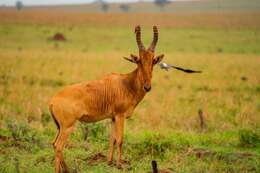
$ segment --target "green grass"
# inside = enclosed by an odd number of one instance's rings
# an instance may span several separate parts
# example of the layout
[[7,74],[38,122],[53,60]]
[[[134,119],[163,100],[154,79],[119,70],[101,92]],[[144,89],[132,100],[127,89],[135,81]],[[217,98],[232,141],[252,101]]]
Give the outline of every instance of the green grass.
[[[166,53],[164,61],[189,68],[203,70],[203,74],[189,75],[176,71],[165,72],[156,67],[153,76],[153,89],[138,106],[126,125],[123,157],[131,162],[131,166],[123,170],[107,166],[105,160],[89,165],[90,158],[98,153],[108,154],[109,119],[95,124],[77,124],[77,128],[71,136],[64,153],[69,167],[76,172],[151,172],[150,160],[157,160],[160,168],[166,168],[180,173],[199,172],[235,172],[260,172],[260,101],[259,68],[260,64],[259,53],[260,34],[258,29],[194,28],[173,28],[161,27],[157,53]],[[104,27],[82,26],[65,27],[59,26],[19,24],[0,24],[0,31],[0,172],[49,172],[54,172],[54,152],[51,144],[56,132],[56,127],[47,109],[48,101],[58,90],[67,85],[85,80],[97,79],[110,72],[128,73],[135,68],[121,58],[137,51],[133,33],[131,28],[123,27],[108,28]],[[62,32],[69,41],[58,43],[47,39],[57,32]],[[202,109],[205,117],[206,128],[201,130],[199,125],[198,114],[198,109]],[[144,41],[147,45],[151,39],[151,28],[144,28]],[[90,131],[86,135],[86,127]]]
[[[135,38],[134,37],[132,28],[120,27],[100,27],[97,30],[96,27],[90,26],[58,26],[50,27],[42,25],[16,25],[8,24],[2,25],[0,24],[1,49],[5,50],[14,49],[20,50],[33,49],[46,51],[49,50],[77,51],[88,52],[101,52],[115,50],[115,51],[132,52],[136,52]],[[260,44],[260,32],[258,28],[254,29],[234,29],[199,28],[161,28],[158,48],[158,52],[163,52],[170,53],[174,52],[203,53],[222,53],[245,54],[260,54],[260,49],[258,45]],[[58,32],[62,32],[69,41],[62,43],[55,43],[48,39]],[[144,28],[143,40],[146,45],[149,45],[151,41],[152,32],[151,28]]]

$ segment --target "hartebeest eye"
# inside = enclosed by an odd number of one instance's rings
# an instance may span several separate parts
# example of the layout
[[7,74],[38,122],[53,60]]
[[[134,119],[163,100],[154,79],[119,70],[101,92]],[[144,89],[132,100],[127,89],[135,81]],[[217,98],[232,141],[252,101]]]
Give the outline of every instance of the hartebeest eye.
[[160,54],[162,55],[156,56],[153,60],[153,65],[157,64],[163,59],[164,55],[165,54]]
[[130,58],[124,57],[124,59],[125,59],[133,63],[134,63],[138,64],[140,61],[139,57],[135,55],[131,54],[130,53]]

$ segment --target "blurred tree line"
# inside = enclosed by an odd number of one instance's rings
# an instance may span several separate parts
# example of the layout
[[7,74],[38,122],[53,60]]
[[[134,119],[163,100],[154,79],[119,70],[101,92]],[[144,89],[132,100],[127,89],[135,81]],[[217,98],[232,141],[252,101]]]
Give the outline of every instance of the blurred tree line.
[[[170,3],[170,1],[168,0],[154,0],[154,4],[159,7],[161,11],[163,11],[166,5]],[[109,10],[109,3],[104,0],[97,0],[96,2],[100,4],[101,8],[102,11],[104,12],[108,12]],[[119,7],[122,12],[129,12],[130,8],[131,10],[131,5],[130,7],[129,3],[124,3],[119,6]],[[141,0],[139,1],[142,2]]]
[[[104,12],[108,12],[109,10],[109,3],[104,0],[96,0],[96,3],[100,4],[101,10],[102,11]],[[154,0],[155,5],[156,5],[161,9],[159,10],[163,11],[165,6],[171,2],[168,0]],[[130,3],[122,3],[119,7],[122,12],[128,12],[131,8],[132,7],[128,4]],[[19,0],[20,1],[16,1],[16,8],[18,11],[22,9],[24,7],[23,2]]]

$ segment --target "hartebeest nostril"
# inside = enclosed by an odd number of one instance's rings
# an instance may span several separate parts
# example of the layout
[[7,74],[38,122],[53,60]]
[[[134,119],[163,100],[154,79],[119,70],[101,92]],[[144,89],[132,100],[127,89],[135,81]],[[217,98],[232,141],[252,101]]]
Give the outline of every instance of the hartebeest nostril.
[[144,89],[147,93],[148,92],[151,90],[151,86],[150,85],[146,85],[145,83],[144,88]]

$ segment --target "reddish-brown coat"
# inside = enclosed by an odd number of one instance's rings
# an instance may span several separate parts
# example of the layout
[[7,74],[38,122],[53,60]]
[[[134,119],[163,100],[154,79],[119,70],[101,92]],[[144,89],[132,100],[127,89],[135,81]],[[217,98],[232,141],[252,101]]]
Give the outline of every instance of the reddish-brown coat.
[[[149,49],[147,51],[142,45],[140,35],[140,27],[136,27],[136,31],[137,43],[139,47],[139,57],[131,55],[131,59],[127,58],[126,59],[137,64],[137,68],[133,72],[126,74],[114,74],[108,75],[99,80],[84,82],[65,87],[65,88],[54,96],[50,101],[49,105],[50,111],[58,127],[58,133],[53,143],[55,151],[55,172],[58,173],[63,169],[68,172],[68,168],[63,158],[62,151],[65,143],[69,135],[72,131],[76,121],[90,122],[94,122],[109,118],[112,120],[111,134],[110,139],[110,147],[108,157],[108,163],[111,164],[113,159],[114,145],[118,144],[118,153],[117,166],[120,167],[122,162],[121,156],[122,152],[124,121],[126,118],[131,116],[135,108],[145,95],[151,88],[151,82],[153,66],[157,63],[160,62],[163,57],[163,55],[154,58],[154,50],[157,40],[153,41]],[[156,36],[157,28],[154,28],[155,38]]]

